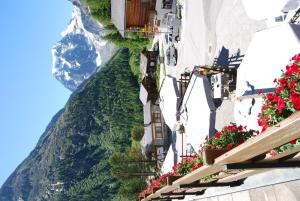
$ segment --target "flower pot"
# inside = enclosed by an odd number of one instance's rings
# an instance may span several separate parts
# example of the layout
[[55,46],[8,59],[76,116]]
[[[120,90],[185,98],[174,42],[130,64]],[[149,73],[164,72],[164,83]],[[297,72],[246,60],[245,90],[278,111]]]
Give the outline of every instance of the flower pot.
[[152,194],[154,194],[157,190],[161,189],[158,187],[153,187],[152,190]]
[[167,179],[167,185],[170,185],[171,186],[174,181],[182,177],[180,176],[168,176]]
[[204,151],[203,152],[203,161],[205,165],[211,165],[213,164],[215,159],[220,156],[229,151],[229,149],[223,149],[219,150],[215,149],[208,149]]

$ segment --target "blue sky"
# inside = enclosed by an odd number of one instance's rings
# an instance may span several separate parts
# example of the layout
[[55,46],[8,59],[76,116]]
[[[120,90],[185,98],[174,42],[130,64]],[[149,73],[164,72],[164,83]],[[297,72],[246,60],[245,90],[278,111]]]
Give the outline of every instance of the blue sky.
[[13,171],[28,155],[34,148],[39,138],[55,113],[64,106],[70,94],[51,74],[52,59],[51,56],[51,48],[54,43],[60,40],[60,34],[66,27],[71,18],[72,4],[66,0],[31,0],[25,1],[15,0],[1,1],[0,24],[0,43],[1,73],[0,84],[1,88],[0,103],[0,166],[0,187]]

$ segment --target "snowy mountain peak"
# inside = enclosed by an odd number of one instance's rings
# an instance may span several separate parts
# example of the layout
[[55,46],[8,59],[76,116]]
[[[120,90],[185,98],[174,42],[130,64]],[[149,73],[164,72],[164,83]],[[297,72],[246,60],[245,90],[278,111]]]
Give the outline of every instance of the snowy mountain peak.
[[103,26],[95,21],[88,15],[87,15],[84,7],[78,2],[73,2],[74,6],[71,20],[66,30],[61,33],[62,39],[53,46],[52,51],[53,62],[52,71],[53,75],[67,88],[73,91],[85,80],[89,78],[94,73],[104,64],[109,60],[115,51],[114,45],[102,39],[101,37],[104,33]]

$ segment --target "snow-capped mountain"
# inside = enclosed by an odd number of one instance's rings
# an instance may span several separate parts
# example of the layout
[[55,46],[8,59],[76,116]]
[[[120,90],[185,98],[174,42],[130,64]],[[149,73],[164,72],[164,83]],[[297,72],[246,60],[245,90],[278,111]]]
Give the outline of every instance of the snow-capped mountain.
[[53,46],[52,51],[53,62],[52,71],[53,75],[67,88],[73,91],[85,80],[87,79],[112,57],[115,51],[115,46],[111,43],[102,39],[101,37],[105,31],[102,25],[95,21],[90,16],[86,14],[87,10],[79,1],[73,1],[74,8],[73,9],[72,18],[66,30],[61,33],[62,39]]

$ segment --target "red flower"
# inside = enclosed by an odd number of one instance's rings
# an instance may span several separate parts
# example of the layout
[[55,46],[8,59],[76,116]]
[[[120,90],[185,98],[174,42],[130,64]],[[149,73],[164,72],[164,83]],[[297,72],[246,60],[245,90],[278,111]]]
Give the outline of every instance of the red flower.
[[266,94],[267,100],[271,102],[273,101],[275,96],[271,93],[267,93],[269,94]]
[[281,87],[285,87],[287,84],[287,80],[285,78],[281,78],[280,81],[280,83]]
[[275,90],[276,95],[277,94],[279,94],[285,89],[281,87],[277,87]]
[[298,54],[292,57],[292,60],[297,61],[299,61],[300,59],[300,54]]
[[296,110],[300,110],[300,98],[296,96],[293,96],[291,93],[290,97],[291,103],[292,101],[293,106]]
[[273,83],[276,83],[277,81],[276,77],[273,81]]
[[282,113],[282,110],[285,109],[285,103],[283,99],[284,98],[279,98],[277,102],[277,106],[279,114],[280,113]]
[[264,120],[258,120],[258,125],[262,127],[262,132],[266,130],[268,127],[268,125],[266,121]]
[[232,149],[233,147],[233,143],[232,145],[231,143],[227,145],[228,150],[229,149]]
[[261,88],[258,92],[258,94],[262,94],[263,92],[263,90]]
[[240,131],[244,130],[243,129],[243,126],[241,124],[240,127],[239,125],[237,129]]
[[290,82],[289,85],[290,88],[293,89],[294,89],[296,82]]
[[239,144],[241,144],[245,142],[245,140],[242,136],[239,141]]
[[218,132],[213,136],[217,139],[219,139],[221,137],[221,133],[219,132]]
[[293,63],[291,67],[291,72],[294,73],[300,72],[299,71],[299,66],[298,68],[297,64]]
[[295,140],[290,141],[290,144],[294,144],[293,145],[297,143],[297,139],[293,139]]

